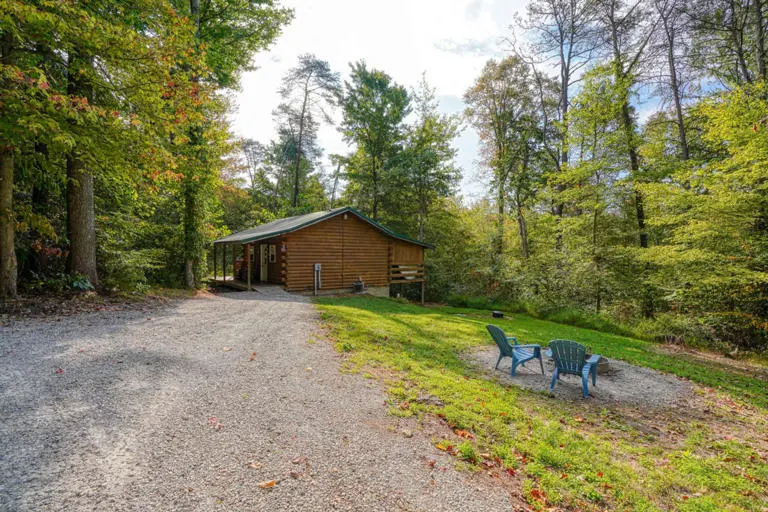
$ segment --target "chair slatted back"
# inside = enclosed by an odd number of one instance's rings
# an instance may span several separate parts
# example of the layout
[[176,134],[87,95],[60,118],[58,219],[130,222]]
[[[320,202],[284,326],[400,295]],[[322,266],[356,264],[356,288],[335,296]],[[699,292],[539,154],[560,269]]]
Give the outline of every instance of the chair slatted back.
[[579,343],[568,340],[552,340],[549,345],[556,367],[562,372],[579,375],[585,363],[586,355],[586,347]]
[[498,327],[490,324],[486,326],[488,331],[492,337],[499,348],[502,354],[512,356],[513,352],[513,348],[510,344],[503,330]]

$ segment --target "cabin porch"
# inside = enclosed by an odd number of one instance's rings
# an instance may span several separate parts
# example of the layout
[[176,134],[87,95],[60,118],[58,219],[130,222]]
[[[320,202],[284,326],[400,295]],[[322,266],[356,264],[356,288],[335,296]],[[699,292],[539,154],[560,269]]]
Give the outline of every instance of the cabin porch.
[[231,243],[221,242],[213,244],[213,277],[209,279],[210,284],[241,290],[252,290],[254,286],[267,284],[278,285],[284,285],[286,273],[285,264],[285,240],[281,237],[272,238],[244,243]]

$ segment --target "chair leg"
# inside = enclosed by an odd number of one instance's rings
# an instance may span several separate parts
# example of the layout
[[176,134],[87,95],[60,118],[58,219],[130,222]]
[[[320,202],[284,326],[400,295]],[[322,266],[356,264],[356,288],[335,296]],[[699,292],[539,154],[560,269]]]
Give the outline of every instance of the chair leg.
[[539,358],[538,358],[540,363],[542,374],[542,375],[546,375],[545,374],[543,366],[543,361],[541,356],[539,354]]
[[496,364],[495,366],[495,370],[496,368],[497,370],[500,363],[504,356],[503,354],[500,354]]
[[513,376],[513,378],[516,374],[516,369],[519,363],[518,363],[517,359],[513,358],[511,370],[511,376]]
[[554,387],[559,376],[559,372],[558,368],[555,368],[553,376],[550,387],[550,390],[554,390]]
[[588,398],[589,394],[588,389],[588,376],[583,374],[582,379],[583,389],[583,393],[585,398]]
[[596,381],[597,365],[593,365],[592,370],[592,385],[595,386],[596,386]]

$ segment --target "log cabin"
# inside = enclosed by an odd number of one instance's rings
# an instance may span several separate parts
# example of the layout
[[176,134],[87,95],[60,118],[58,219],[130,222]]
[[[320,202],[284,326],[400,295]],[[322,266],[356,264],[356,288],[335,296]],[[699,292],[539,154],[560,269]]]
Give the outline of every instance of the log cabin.
[[365,291],[374,295],[389,296],[390,285],[406,283],[421,283],[423,302],[425,276],[424,269],[424,251],[434,246],[394,232],[351,207],[341,207],[277,220],[221,238],[213,243],[214,276],[212,283],[249,291],[256,283],[269,283],[280,285],[287,291],[320,294]]

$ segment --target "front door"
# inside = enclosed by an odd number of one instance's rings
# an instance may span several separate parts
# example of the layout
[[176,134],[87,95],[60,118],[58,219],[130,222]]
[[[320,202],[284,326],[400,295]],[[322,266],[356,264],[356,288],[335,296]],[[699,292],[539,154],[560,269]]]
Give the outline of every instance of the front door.
[[260,256],[260,266],[259,264],[260,272],[260,281],[264,282],[268,281],[269,276],[268,275],[269,255],[268,244],[260,244],[259,254]]

